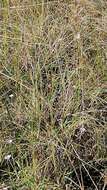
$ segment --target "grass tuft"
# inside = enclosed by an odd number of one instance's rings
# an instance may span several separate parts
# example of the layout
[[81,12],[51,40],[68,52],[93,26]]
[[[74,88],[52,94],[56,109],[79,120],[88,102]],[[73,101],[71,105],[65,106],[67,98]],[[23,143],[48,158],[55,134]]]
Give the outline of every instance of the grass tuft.
[[0,189],[5,190],[73,190],[105,190],[107,186],[107,118],[107,36],[107,4],[106,0],[71,0],[58,0],[54,1],[42,0],[1,0],[0,3]]

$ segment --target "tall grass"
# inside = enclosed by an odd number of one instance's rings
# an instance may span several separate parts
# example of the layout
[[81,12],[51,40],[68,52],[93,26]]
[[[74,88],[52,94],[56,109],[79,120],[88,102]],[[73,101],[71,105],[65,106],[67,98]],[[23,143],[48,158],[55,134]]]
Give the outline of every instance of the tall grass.
[[0,3],[0,162],[1,166],[0,169],[1,177],[0,181],[1,189],[20,190],[90,190],[95,190],[106,189],[107,180],[107,119],[106,115],[107,111],[107,87],[106,89],[107,75],[107,4],[106,0],[74,0],[58,0],[54,1],[38,0],[1,0]]

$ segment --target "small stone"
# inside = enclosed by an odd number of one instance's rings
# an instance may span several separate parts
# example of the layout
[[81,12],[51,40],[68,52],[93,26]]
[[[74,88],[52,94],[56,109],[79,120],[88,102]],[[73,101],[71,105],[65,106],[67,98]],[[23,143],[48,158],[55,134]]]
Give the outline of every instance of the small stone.
[[87,130],[83,127],[80,128],[80,133],[83,134],[85,134],[83,133]]
[[12,143],[12,139],[8,139],[6,142],[8,143],[6,144],[11,144]]
[[77,33],[75,37],[75,39],[78,39],[76,40],[80,39],[80,33]]
[[8,156],[7,154],[4,158],[5,160],[9,161],[12,156],[11,155],[10,153]]
[[12,94],[10,94],[9,97],[11,98],[15,95]]
[[8,190],[8,187],[3,187],[3,189],[1,190]]

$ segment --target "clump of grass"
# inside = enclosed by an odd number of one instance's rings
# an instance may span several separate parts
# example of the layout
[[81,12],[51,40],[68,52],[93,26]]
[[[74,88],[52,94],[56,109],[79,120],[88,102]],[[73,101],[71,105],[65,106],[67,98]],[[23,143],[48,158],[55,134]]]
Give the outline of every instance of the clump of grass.
[[107,149],[107,122],[106,115],[107,101],[106,76],[107,49],[106,45],[107,41],[107,11],[106,13],[107,4],[105,0],[93,1],[84,0],[78,1],[70,1],[66,0],[58,1],[33,0],[13,1],[5,0],[0,2],[0,63],[0,132],[0,163],[1,165],[0,170],[1,176],[0,183],[2,190],[6,185],[9,190],[49,190],[90,189],[106,189],[106,185],[105,181],[106,177]]

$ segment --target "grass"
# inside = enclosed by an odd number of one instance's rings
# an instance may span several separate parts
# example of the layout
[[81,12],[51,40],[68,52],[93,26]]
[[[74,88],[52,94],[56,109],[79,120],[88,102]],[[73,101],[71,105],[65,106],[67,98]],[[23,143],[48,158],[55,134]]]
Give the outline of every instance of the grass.
[[1,0],[0,3],[0,177],[0,190],[58,190],[105,190],[107,185],[107,120],[106,116],[107,112],[107,73],[107,5],[106,0],[82,0],[78,1],[60,0],[53,1],[39,0]]

